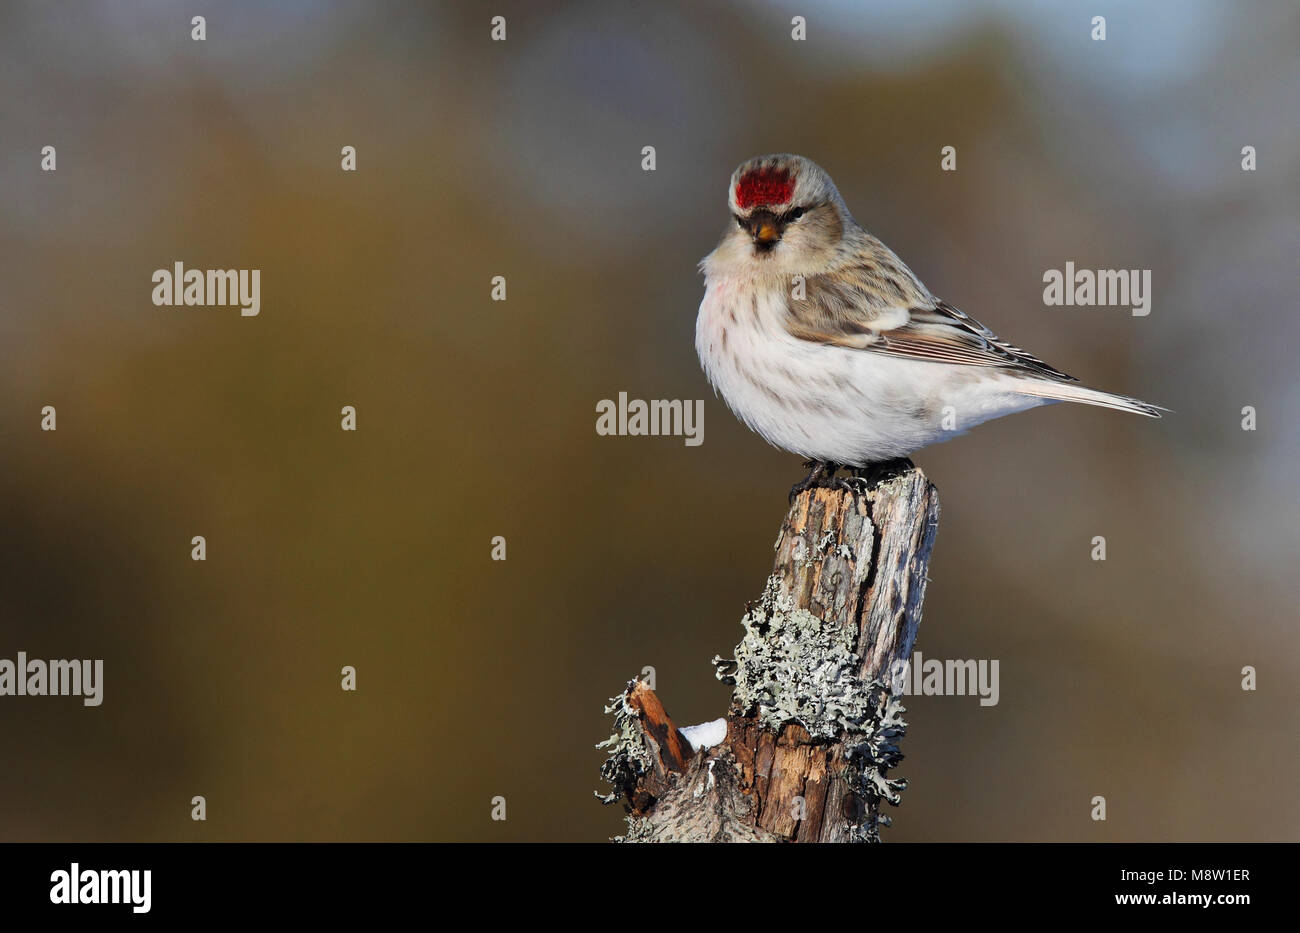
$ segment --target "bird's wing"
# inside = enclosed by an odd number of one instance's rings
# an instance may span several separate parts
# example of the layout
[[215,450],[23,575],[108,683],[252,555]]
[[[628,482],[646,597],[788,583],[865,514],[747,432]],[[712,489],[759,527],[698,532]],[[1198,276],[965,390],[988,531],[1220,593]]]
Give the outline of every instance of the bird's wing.
[[802,298],[797,286],[787,300],[787,330],[797,338],[899,357],[957,364],[994,367],[1055,380],[1078,381],[1022,349],[1000,339],[992,331],[953,306],[932,297],[901,262],[893,262],[880,256],[835,272],[805,277]]

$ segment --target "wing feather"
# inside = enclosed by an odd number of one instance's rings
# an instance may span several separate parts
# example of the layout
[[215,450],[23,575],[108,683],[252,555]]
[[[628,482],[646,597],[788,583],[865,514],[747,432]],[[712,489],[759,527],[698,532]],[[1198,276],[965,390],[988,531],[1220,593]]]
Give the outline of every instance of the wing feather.
[[803,298],[788,298],[787,328],[792,335],[802,339],[899,357],[966,365],[994,367],[1060,381],[1078,381],[1019,347],[1005,341],[977,321],[946,302],[934,298],[896,257],[881,245],[882,254],[835,272],[805,277]]

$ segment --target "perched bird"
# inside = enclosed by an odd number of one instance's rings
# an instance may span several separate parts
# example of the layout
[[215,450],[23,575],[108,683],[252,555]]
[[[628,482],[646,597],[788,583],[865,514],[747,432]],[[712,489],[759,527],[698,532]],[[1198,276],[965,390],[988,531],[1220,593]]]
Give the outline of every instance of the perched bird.
[[740,419],[773,445],[806,457],[812,472],[791,492],[832,481],[836,471],[905,456],[925,446],[951,438],[989,419],[1060,401],[1073,401],[1158,417],[1162,409],[1138,400],[1083,387],[1073,378],[1000,338],[958,309],[935,297],[895,254],[854,220],[829,175],[810,159],[782,153],[750,159],[734,170],[727,196],[733,221],[715,249],[700,264],[706,288],[697,316],[696,347],[708,379]]

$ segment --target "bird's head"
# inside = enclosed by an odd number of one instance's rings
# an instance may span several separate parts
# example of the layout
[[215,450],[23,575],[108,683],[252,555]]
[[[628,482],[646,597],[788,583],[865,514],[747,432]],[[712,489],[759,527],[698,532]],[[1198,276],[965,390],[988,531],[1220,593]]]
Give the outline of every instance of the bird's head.
[[814,266],[834,253],[843,240],[846,224],[851,221],[831,178],[812,161],[798,155],[780,154],[753,158],[741,164],[731,176],[728,200],[734,223],[723,244],[734,259],[790,268]]

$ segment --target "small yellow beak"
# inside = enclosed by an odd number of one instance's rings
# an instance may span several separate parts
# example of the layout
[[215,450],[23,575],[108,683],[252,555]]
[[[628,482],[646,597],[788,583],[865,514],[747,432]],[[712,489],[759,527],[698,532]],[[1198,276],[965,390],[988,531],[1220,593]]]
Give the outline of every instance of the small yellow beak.
[[764,246],[773,243],[779,239],[781,235],[778,227],[774,219],[764,218],[753,228],[752,233],[753,239]]

